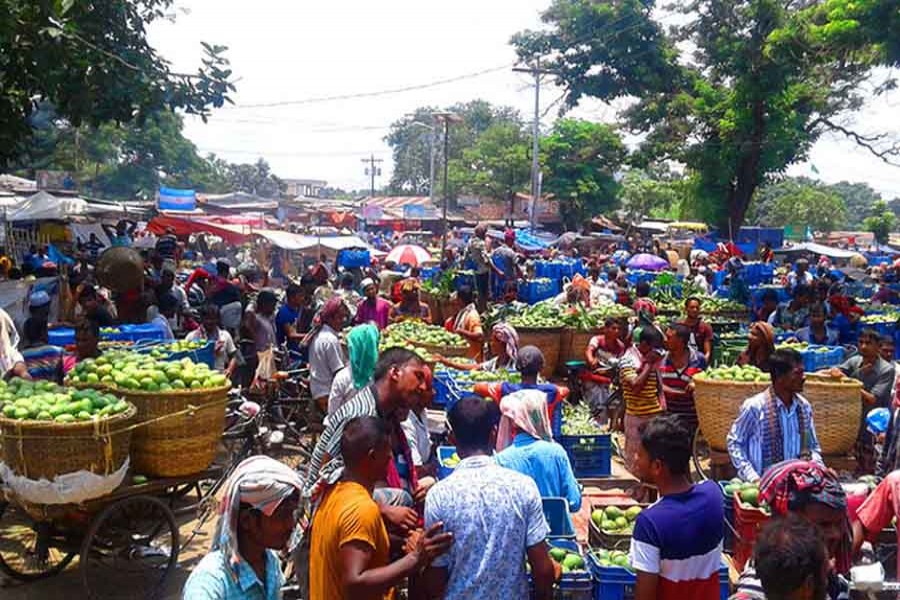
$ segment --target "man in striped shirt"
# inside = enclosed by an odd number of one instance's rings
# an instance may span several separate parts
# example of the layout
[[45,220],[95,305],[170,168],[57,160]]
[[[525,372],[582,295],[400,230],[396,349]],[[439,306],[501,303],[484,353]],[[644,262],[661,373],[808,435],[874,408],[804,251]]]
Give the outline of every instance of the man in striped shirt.
[[657,414],[663,411],[660,399],[662,389],[659,379],[659,368],[662,358],[662,334],[653,326],[645,326],[641,331],[638,345],[628,349],[620,362],[620,371],[625,409],[625,463],[629,471],[634,472],[634,463],[639,443],[639,427]]
[[804,382],[804,370],[802,356],[794,349],[779,349],[770,356],[770,372],[772,384],[767,390],[744,401],[727,437],[727,446],[730,457],[739,477],[746,481],[756,481],[771,465],[785,460],[801,458],[822,462],[820,445],[815,432],[812,408],[808,401],[800,395]]
[[717,600],[720,596],[719,570],[721,563],[723,532],[723,507],[720,490],[715,482],[709,481],[694,485],[690,482],[689,465],[691,454],[691,441],[676,415],[655,417],[641,427],[639,447],[636,462],[636,474],[642,482],[655,485],[659,489],[660,501],[637,515],[630,551],[631,564],[637,572],[635,600]]

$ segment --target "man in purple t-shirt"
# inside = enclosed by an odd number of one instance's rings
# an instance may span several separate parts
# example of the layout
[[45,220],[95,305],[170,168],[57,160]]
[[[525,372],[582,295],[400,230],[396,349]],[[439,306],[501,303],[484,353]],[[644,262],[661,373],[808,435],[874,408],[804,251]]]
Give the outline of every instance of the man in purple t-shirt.
[[361,285],[365,298],[358,306],[354,324],[361,324],[372,322],[377,326],[379,330],[383,330],[388,325],[391,306],[389,302],[378,296],[378,287],[375,282],[370,278],[362,280]]

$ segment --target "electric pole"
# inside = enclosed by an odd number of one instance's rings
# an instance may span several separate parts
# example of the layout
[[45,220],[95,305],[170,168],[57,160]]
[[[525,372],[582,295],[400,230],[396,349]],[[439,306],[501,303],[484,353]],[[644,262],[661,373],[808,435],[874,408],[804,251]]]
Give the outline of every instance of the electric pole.
[[534,79],[535,101],[534,107],[532,163],[531,184],[531,194],[532,200],[529,212],[529,220],[530,228],[534,230],[535,211],[537,202],[541,192],[539,157],[540,111],[540,92],[541,76],[547,74],[553,74],[552,71],[541,69],[539,56],[530,66],[513,68],[514,72],[530,73]]
[[[381,168],[375,165],[382,163],[384,159],[376,159],[373,153],[368,159],[361,159],[361,162],[368,164],[365,170],[365,174],[370,176],[370,198],[374,198],[375,194],[375,175],[381,176]],[[366,231],[366,214],[367,200],[364,199],[362,209],[361,230]]]
[[437,122],[442,122],[443,126],[443,174],[442,223],[441,231],[442,235],[441,250],[441,260],[445,258],[446,250],[448,228],[447,221],[448,197],[449,193],[448,186],[449,139],[449,127],[451,123],[463,121],[461,117],[451,112],[434,112],[431,117]]

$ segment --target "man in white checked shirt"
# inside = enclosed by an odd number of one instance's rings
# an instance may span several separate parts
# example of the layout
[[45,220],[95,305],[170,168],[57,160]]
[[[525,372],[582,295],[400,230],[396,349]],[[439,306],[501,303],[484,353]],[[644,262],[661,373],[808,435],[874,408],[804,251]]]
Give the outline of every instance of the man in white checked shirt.
[[808,401],[800,395],[804,382],[804,369],[801,355],[793,349],[781,349],[774,352],[770,358],[770,370],[772,384],[767,390],[744,401],[739,414],[732,426],[727,438],[727,446],[730,457],[739,477],[746,481],[756,481],[769,466],[784,460],[799,458],[821,462],[821,448],[815,432],[812,409]]

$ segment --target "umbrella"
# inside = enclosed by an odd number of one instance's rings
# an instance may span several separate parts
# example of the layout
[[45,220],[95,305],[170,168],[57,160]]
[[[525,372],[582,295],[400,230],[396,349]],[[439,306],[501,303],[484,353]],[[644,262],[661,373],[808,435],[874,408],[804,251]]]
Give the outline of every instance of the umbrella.
[[632,257],[626,264],[627,267],[631,269],[638,269],[652,271],[657,271],[665,269],[669,267],[669,262],[661,257],[654,255],[645,253],[641,253]]
[[419,266],[432,260],[431,254],[426,250],[420,246],[409,244],[401,244],[392,249],[385,258],[385,262],[393,262],[397,264],[406,264],[414,266]]

